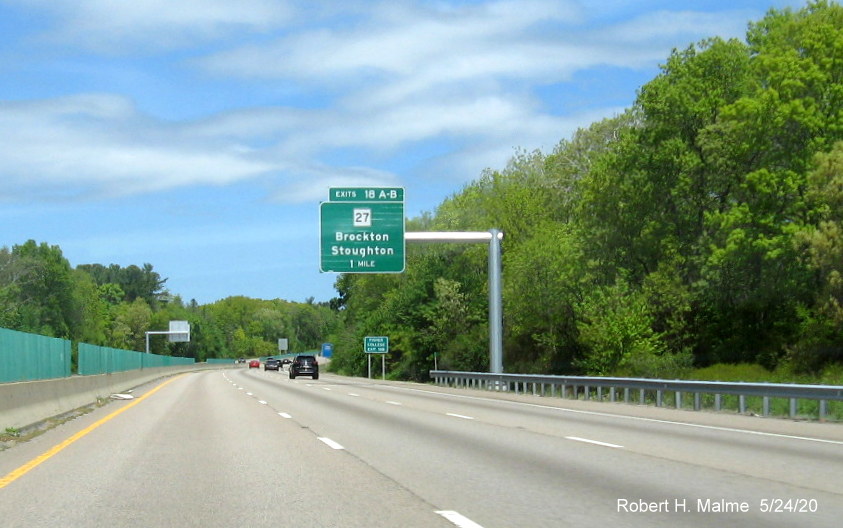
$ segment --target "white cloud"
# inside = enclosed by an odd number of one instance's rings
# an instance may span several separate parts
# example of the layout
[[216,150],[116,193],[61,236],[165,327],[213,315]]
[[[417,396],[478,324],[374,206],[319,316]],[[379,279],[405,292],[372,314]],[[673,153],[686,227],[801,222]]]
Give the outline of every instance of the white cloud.
[[[148,46],[151,52],[180,44],[213,41],[215,51],[184,66],[191,75],[196,66],[226,83],[241,83],[246,94],[253,85],[290,85],[306,102],[310,91],[320,94],[319,104],[302,107],[273,105],[234,107],[192,122],[168,122],[142,113],[125,96],[101,94],[76,95],[46,100],[5,104],[0,110],[0,134],[9,136],[0,144],[0,191],[26,190],[45,197],[124,195],[196,185],[224,185],[255,178],[275,186],[271,197],[288,201],[309,200],[328,185],[351,181],[393,184],[398,177],[377,164],[423,143],[440,142],[433,165],[461,182],[475,176],[485,167],[501,167],[516,147],[549,149],[579,127],[617,112],[614,107],[579,115],[553,116],[533,92],[537,85],[565,85],[575,74],[595,67],[654,68],[671,50],[710,35],[739,36],[748,17],[741,12],[653,11],[621,22],[591,19],[596,15],[576,1],[518,0],[466,4],[397,2],[319,3],[293,11],[291,3],[266,0],[187,0],[175,3],[164,0],[107,1],[29,0],[57,17],[58,29],[50,38],[109,52],[139,51],[138,45]],[[332,162],[332,153],[344,149],[356,152],[356,159]],[[248,44],[225,50],[231,35]],[[251,37],[265,31],[259,42]]]
[[708,13],[688,10],[678,11],[659,10],[654,12],[645,13],[627,21],[622,22],[609,29],[606,38],[618,41],[620,46],[661,46],[672,43],[677,47],[682,48],[700,39],[718,36],[722,38],[745,38],[747,24],[756,14],[750,10],[733,10],[715,13]]
[[125,1],[103,0],[11,0],[20,5],[39,8],[51,14],[56,20],[56,27],[41,37],[45,40],[95,50],[106,54],[166,49],[203,42],[246,30],[250,32],[265,32],[283,25],[293,17],[293,10],[286,0],[129,0]]
[[[389,75],[410,76],[442,60],[452,61],[459,56],[464,67],[473,57],[485,55],[490,48],[499,52],[513,45],[523,47],[523,43],[536,41],[536,26],[552,23],[572,23],[580,17],[572,2],[533,1],[505,1],[448,9],[444,3],[435,8],[425,8],[408,3],[387,2],[373,7],[363,22],[349,27],[316,27],[285,35],[271,42],[244,46],[216,54],[200,61],[206,68],[217,73],[250,77],[291,78],[322,82],[328,82],[337,76],[346,77]],[[499,73],[502,67],[493,65],[493,73]],[[517,67],[512,75],[519,75]]]
[[140,115],[126,99],[111,95],[89,94],[42,101],[3,103],[0,112],[0,128],[3,132],[0,144],[0,169],[5,177],[0,182],[0,190],[13,195],[15,190],[48,198],[72,196],[120,196],[197,184],[225,184],[258,176],[276,168],[270,164],[245,157],[235,144],[208,138],[193,138],[184,136],[177,126],[155,121]]

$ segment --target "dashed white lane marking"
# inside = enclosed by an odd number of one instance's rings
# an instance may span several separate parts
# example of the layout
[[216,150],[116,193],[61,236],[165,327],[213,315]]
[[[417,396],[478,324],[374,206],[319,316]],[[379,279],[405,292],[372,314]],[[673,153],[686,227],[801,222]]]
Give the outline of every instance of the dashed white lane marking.
[[257,402],[263,405],[267,405],[268,404],[267,401],[261,400],[260,400]]
[[[550,410],[555,412],[585,415],[662,424],[735,433],[813,442],[839,445],[843,445],[843,441],[791,435],[751,430],[674,421],[593,411],[578,410],[547,405],[501,400],[494,400],[500,403],[516,406],[522,406]],[[449,394],[422,389],[400,388],[393,388],[397,390],[422,393],[444,397],[489,402],[489,398],[465,395]]]
[[446,511],[436,511],[435,513],[443,517],[455,525],[461,528],[483,528],[482,526],[455,511]]
[[293,417],[289,414],[284,412],[280,412],[277,414],[283,418],[287,419],[291,419]]
[[318,437],[318,439],[333,449],[338,450],[343,450],[344,448],[343,446],[329,438],[323,437]]
[[402,403],[395,401],[386,401],[385,403],[392,405],[399,406],[403,405],[402,404]]
[[323,387],[323,390],[327,391],[331,391],[332,389],[329,387]]
[[453,413],[446,413],[447,416],[450,416],[463,419],[469,420],[473,420],[476,418],[469,416]]
[[597,445],[613,448],[623,448],[623,446],[604,442],[577,437],[569,436],[564,437],[570,440],[575,441]]
[[349,396],[355,397],[359,397],[359,394],[353,393],[348,393]]

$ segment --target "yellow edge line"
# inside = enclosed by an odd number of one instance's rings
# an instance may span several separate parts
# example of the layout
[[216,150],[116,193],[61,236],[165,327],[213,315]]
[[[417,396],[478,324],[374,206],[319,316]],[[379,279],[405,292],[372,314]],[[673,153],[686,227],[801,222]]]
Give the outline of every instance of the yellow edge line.
[[166,381],[157,386],[135,400],[108,415],[82,430],[71,436],[42,454],[16,469],[0,479],[0,489],[5,487],[55,455],[78,440],[82,438],[100,426],[114,418],[118,415],[127,410],[140,403],[167,385],[186,375],[182,374]]

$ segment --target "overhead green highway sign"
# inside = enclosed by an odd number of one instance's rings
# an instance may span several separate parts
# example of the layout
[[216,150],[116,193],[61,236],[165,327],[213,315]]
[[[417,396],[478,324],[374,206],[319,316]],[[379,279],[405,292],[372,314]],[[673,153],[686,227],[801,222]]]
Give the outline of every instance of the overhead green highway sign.
[[320,271],[325,272],[350,273],[399,273],[404,271],[405,262],[404,212],[403,188],[332,188],[329,196],[337,201],[321,202],[320,207]]

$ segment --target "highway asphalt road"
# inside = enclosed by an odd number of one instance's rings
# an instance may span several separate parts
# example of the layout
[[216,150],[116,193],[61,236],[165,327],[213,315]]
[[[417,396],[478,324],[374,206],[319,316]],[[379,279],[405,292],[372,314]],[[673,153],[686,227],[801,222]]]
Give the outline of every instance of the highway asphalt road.
[[6,527],[72,526],[85,527],[183,526],[412,527],[621,526],[838,527],[843,519],[843,424],[823,424],[534,397],[323,375],[319,380],[289,379],[287,373],[240,368],[187,374],[137,388],[134,400],[117,401],[0,453],[0,519]]

